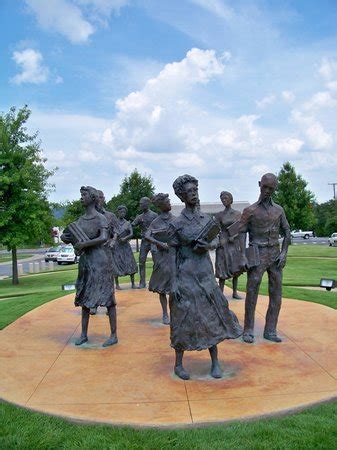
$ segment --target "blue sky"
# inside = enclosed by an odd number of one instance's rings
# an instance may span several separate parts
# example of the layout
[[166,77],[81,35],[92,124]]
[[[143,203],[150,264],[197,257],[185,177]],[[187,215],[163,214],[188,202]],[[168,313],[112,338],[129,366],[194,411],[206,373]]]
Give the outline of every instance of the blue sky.
[[19,107],[27,103],[33,111],[29,125],[32,131],[39,130],[43,150],[50,166],[59,168],[53,179],[56,187],[50,199],[60,201],[77,198],[81,184],[93,185],[104,190],[107,198],[116,193],[123,176],[135,168],[152,175],[158,191],[169,192],[174,203],[178,202],[172,191],[172,181],[181,173],[190,173],[200,179],[201,201],[217,201],[221,190],[233,191],[235,199],[253,202],[258,195],[257,181],[265,171],[277,172],[288,159],[306,179],[319,201],[331,199],[332,190],[328,182],[337,182],[337,1],[315,1],[133,0],[2,0],[0,6],[0,84],[0,109],[5,112],[12,105]]

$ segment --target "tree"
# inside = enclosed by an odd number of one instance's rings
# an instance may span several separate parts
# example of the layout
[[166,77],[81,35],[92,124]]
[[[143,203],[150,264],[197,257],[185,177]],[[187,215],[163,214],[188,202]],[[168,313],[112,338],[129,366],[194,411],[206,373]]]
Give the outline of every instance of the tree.
[[[119,194],[113,196],[107,204],[107,208],[115,213],[118,206],[122,204],[126,206],[128,210],[128,218],[133,219],[140,213],[139,208],[139,202],[142,197],[148,197],[150,198],[154,195],[155,189],[153,182],[152,177],[147,175],[142,175],[135,169],[129,176],[125,176],[120,186]],[[140,230],[135,227],[134,234],[136,238],[140,237]]]
[[46,169],[44,165],[46,159],[42,157],[40,143],[37,139],[37,133],[29,135],[25,126],[31,112],[26,106],[17,111],[13,106],[7,114],[0,114],[0,209],[1,213],[0,220],[0,243],[6,246],[12,253],[12,284],[18,284],[17,255],[17,247],[36,239],[43,239],[50,236],[50,231],[52,224],[52,218],[51,209],[47,200],[47,195],[51,187],[48,183],[48,179],[54,172]]
[[337,232],[337,200],[334,199],[327,202],[320,204],[316,204],[314,208],[314,212],[316,219],[317,224],[316,227],[316,234],[319,236],[330,236],[332,233]]
[[274,200],[284,208],[286,216],[289,222],[291,229],[311,229],[315,224],[315,218],[313,208],[315,197],[313,193],[307,188],[307,183],[300,174],[296,174],[294,166],[293,167],[289,161],[283,164],[278,176],[279,183],[274,195]]

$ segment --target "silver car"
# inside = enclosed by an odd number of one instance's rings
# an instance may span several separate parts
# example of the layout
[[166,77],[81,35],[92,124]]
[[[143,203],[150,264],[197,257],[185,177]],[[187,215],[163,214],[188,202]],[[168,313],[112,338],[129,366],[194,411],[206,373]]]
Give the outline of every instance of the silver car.
[[59,247],[52,247],[47,250],[44,257],[46,262],[53,261],[55,261],[56,263],[59,254],[61,250],[61,246],[57,246]]
[[333,233],[329,239],[329,246],[337,246],[337,233]]

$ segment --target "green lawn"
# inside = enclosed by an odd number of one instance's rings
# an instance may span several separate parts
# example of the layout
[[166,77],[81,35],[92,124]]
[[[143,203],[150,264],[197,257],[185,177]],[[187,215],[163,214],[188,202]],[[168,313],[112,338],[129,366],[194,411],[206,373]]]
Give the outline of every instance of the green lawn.
[[289,247],[288,256],[291,257],[333,257],[337,258],[337,247],[330,247],[327,245],[305,245],[290,245]]
[[[309,408],[302,412],[281,417],[265,419],[248,422],[240,422],[197,429],[163,430],[138,429],[74,423],[65,420],[36,413],[5,403],[0,404],[0,447],[6,449],[124,449],[128,448],[137,449],[248,449],[256,450],[265,449],[335,449],[337,440],[337,402]],[[310,258],[310,248],[314,257],[337,257],[337,249],[319,246],[291,246],[285,272],[283,293],[285,297],[317,302],[335,308],[337,307],[337,292],[315,291],[299,289],[292,286],[317,285],[321,276],[331,276],[337,279],[337,259],[332,260]],[[11,297],[0,301],[0,329],[28,311],[48,301],[68,293],[61,290],[61,285],[75,281],[77,266],[68,266],[57,272],[22,277],[19,286],[12,286],[9,280],[0,281],[0,298]],[[261,293],[267,293],[267,283],[264,279],[261,286]],[[243,275],[240,279],[240,287],[244,290],[245,278]],[[153,262],[148,262],[148,276]],[[129,282],[128,277],[124,277],[120,282]]]

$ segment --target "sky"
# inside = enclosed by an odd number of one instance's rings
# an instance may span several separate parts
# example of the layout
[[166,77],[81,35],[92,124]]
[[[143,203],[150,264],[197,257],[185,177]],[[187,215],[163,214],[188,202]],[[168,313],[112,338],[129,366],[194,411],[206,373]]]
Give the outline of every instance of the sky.
[[0,112],[7,112],[12,105],[19,108],[27,104],[32,112],[28,125],[31,132],[38,131],[48,168],[58,168],[52,179],[56,189],[49,195],[52,202],[78,199],[80,185],[91,185],[103,190],[107,199],[118,192],[122,178],[135,168],[153,177],[157,192],[168,192],[173,203],[179,203],[173,192],[172,183],[177,176],[188,173],[198,178],[201,201],[218,201],[221,190],[232,191],[235,200],[254,202],[259,196],[258,179],[266,172],[278,173],[283,163],[289,160],[305,179],[320,203],[332,199],[332,182],[337,182],[337,3],[333,0],[234,0],[0,0]]

